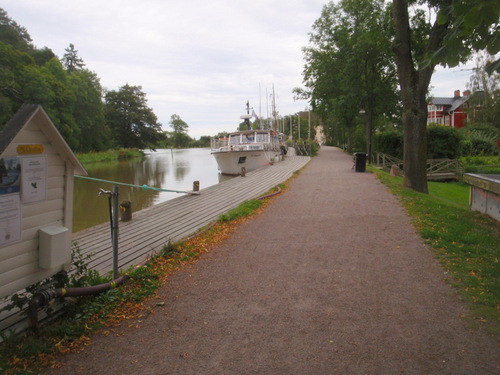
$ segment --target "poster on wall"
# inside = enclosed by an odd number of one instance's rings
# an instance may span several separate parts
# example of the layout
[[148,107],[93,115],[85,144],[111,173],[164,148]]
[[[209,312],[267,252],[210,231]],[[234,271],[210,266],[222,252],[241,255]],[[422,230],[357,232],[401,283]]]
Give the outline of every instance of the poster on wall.
[[15,156],[9,157],[0,158],[0,195],[7,194],[15,193],[19,193],[20,189],[21,174],[20,171],[21,166],[19,157]]
[[47,164],[45,156],[34,156],[32,157],[23,157],[21,166],[22,182],[21,186],[22,200],[23,204],[32,203],[43,201],[46,199],[47,187]]
[[0,247],[4,246],[11,243],[16,242],[21,240],[21,226],[22,221],[21,216],[21,206],[19,193],[16,194],[0,195]]

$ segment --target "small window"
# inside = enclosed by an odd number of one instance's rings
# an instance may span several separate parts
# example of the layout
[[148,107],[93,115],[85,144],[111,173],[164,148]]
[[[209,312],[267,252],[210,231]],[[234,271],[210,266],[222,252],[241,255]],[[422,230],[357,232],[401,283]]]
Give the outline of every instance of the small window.
[[246,156],[242,156],[244,157],[239,157],[239,159],[238,164],[242,164],[246,162]]

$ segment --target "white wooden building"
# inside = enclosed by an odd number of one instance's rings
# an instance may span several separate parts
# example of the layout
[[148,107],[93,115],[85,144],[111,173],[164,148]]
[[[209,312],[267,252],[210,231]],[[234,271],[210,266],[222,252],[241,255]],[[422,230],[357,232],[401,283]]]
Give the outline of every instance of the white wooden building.
[[71,235],[72,231],[74,174],[87,175],[87,173],[41,106],[33,104],[24,104],[9,122],[0,131],[0,297],[6,297],[48,277],[69,266],[71,258]]

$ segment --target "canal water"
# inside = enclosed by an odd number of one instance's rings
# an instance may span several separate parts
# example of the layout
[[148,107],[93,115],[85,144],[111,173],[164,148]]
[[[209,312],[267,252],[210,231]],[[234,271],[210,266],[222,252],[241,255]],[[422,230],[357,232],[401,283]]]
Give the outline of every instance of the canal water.
[[[174,190],[186,191],[193,190],[193,181],[199,181],[202,189],[218,183],[224,177],[219,174],[215,159],[210,153],[210,149],[160,149],[154,152],[148,150],[144,159],[90,164],[86,168],[89,177],[105,180],[141,186],[146,185],[153,187]],[[102,223],[109,222],[109,202],[107,194],[99,196],[99,189],[113,191],[114,184],[75,177],[73,227],[73,233]],[[182,194],[167,192],[163,192],[119,185],[119,202],[128,201],[132,202],[132,211],[135,212],[159,203],[181,196]]]

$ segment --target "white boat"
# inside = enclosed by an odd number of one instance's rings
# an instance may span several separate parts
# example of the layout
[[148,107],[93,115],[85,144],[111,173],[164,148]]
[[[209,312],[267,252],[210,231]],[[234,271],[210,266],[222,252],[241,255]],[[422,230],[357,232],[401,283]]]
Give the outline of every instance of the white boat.
[[211,152],[214,156],[216,160],[221,174],[230,175],[239,175],[267,165],[271,165],[282,160],[286,152],[281,136],[275,130],[247,130],[230,133],[227,138],[211,139]]

